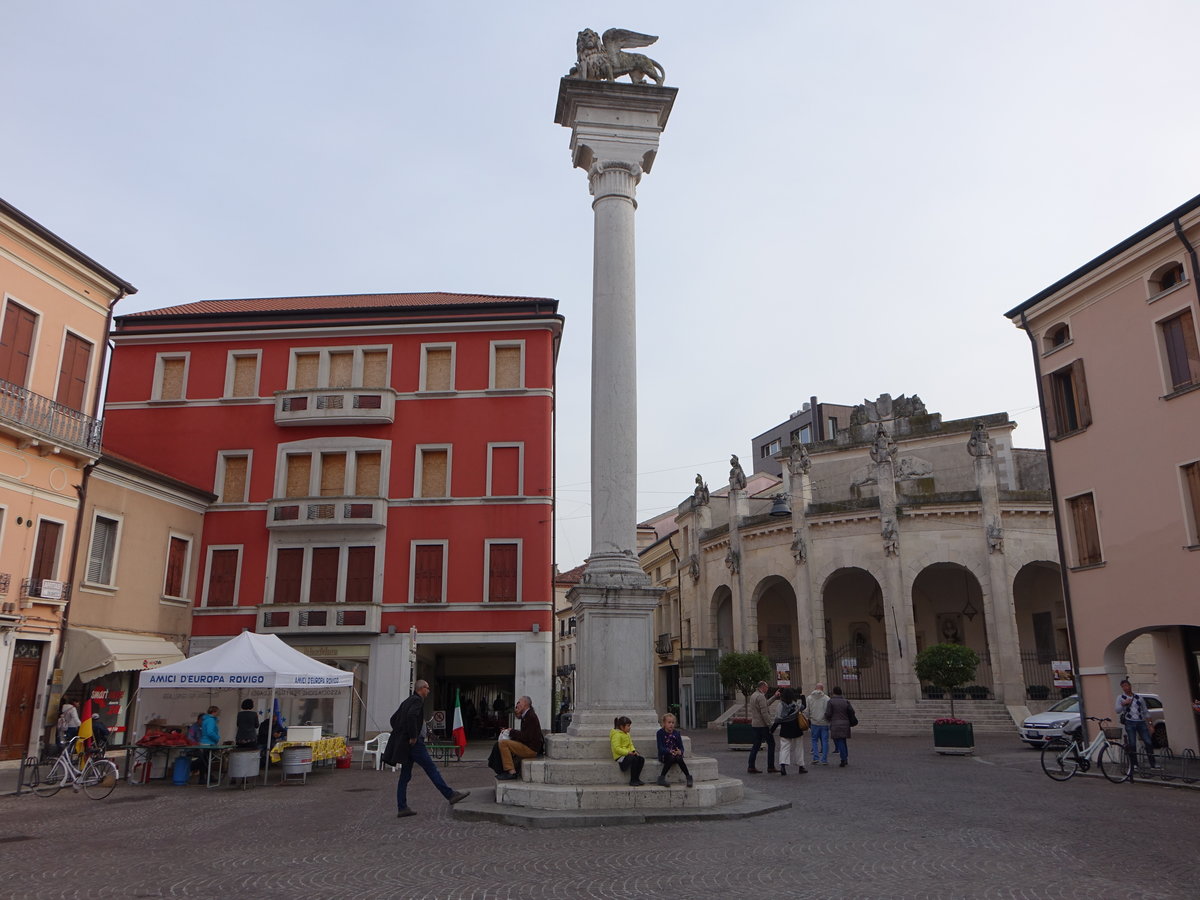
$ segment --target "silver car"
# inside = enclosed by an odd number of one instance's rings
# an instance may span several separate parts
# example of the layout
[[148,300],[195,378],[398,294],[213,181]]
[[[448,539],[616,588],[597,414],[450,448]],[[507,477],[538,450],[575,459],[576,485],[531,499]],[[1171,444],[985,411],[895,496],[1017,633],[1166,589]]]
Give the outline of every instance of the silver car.
[[[1074,736],[1080,727],[1079,699],[1077,695],[1072,695],[1057,702],[1044,712],[1026,718],[1018,730],[1018,734],[1022,741],[1035,748],[1039,748],[1050,741],[1065,736]],[[1163,720],[1162,702],[1156,694],[1143,693],[1139,695],[1146,701],[1153,730],[1158,731]],[[1110,709],[1106,714],[1113,719],[1112,725],[1117,725],[1117,714]]]

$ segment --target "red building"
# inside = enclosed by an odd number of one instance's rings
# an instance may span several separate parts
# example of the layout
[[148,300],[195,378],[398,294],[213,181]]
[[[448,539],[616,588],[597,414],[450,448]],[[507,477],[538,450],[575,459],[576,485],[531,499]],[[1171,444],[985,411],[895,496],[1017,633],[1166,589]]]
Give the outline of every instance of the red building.
[[290,712],[290,721],[311,720],[359,735],[380,732],[415,677],[435,683],[434,709],[450,709],[456,687],[480,714],[525,693],[548,713],[551,695],[553,422],[556,356],[562,328],[556,300],[431,293],[202,301],[117,318],[103,434],[106,448],[192,484],[211,487],[218,499],[207,511],[199,547],[182,537],[171,547],[184,585],[196,571],[191,654],[204,651],[245,629],[275,634],[318,659],[356,672],[361,704],[314,697]]

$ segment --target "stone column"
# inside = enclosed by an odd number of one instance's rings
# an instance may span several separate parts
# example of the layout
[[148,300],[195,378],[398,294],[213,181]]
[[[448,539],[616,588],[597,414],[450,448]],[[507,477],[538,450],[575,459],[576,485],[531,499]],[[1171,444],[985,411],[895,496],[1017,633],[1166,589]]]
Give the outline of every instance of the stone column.
[[786,466],[793,535],[791,551],[795,564],[792,581],[796,602],[797,637],[800,662],[799,684],[810,690],[813,684],[826,681],[824,662],[825,653],[824,622],[822,606],[817,600],[811,576],[811,567],[808,563],[810,548],[809,528],[805,510],[811,500],[810,457],[802,444],[795,442],[791,446]]
[[1019,651],[1019,638],[1013,598],[1005,553],[998,484],[991,442],[982,421],[977,421],[968,443],[968,452],[974,459],[976,483],[981,497],[981,511],[988,564],[988,587],[984,599],[984,610],[989,652],[992,661],[993,687],[996,696],[1008,705],[1025,705],[1025,693]]
[[900,703],[915,703],[919,694],[919,684],[914,670],[915,627],[912,604],[904,593],[900,535],[897,512],[894,464],[897,448],[881,423],[878,429],[874,445],[870,452],[875,464],[879,498],[884,579],[882,586],[892,699]]
[[742,575],[743,550],[740,529],[743,520],[748,517],[749,504],[745,475],[735,454],[731,459],[728,498],[728,510],[729,524],[728,531],[729,547],[725,559],[725,565],[729,569],[732,594],[733,630],[733,645],[736,652],[752,652],[757,648],[751,645],[752,634],[749,625],[749,613],[748,602],[745,596]]
[[607,736],[615,713],[630,715],[638,732],[655,728],[654,692],[653,618],[662,590],[651,588],[636,556],[636,442],[635,267],[634,222],[637,183],[651,168],[677,90],[672,88],[563,78],[554,121],[570,129],[573,165],[587,172],[594,216],[591,485],[592,551],[579,584],[568,595],[577,619],[577,704],[568,734],[579,737]]

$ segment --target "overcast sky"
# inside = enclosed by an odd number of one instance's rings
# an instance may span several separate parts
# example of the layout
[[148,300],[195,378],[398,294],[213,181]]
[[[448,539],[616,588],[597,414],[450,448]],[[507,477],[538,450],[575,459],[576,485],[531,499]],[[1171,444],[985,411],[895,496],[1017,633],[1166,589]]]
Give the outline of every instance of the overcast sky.
[[591,212],[585,174],[571,168],[567,130],[552,123],[559,80],[573,63],[578,29],[620,27],[661,35],[649,50],[679,94],[652,173],[641,180],[638,212],[639,516],[645,519],[680,502],[702,471],[715,491],[725,480],[730,452],[749,458],[749,440],[815,396],[835,403],[916,392],[947,419],[1008,410],[1019,447],[1042,445],[1029,343],[1001,314],[1200,191],[1196,170],[1195,67],[1187,36],[1200,33],[1200,4],[1185,2],[778,2],[735,6],[713,2],[567,3],[235,2],[25,2],[6,3],[0,40],[7,72],[0,160],[0,195],[138,287],[119,314],[210,298],[439,290],[558,298],[567,325],[558,368],[558,562],[565,570],[589,553],[588,453],[591,256]]

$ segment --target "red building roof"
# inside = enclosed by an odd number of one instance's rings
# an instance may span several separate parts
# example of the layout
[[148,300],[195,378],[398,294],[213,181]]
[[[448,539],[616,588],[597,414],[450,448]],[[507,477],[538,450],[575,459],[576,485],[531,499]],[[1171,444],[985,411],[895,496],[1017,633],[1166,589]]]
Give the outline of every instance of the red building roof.
[[122,318],[134,318],[180,316],[200,316],[254,313],[280,313],[304,311],[439,308],[459,306],[476,306],[550,304],[556,307],[557,301],[547,298],[450,293],[446,292],[424,292],[420,293],[394,293],[207,300],[128,314]]

